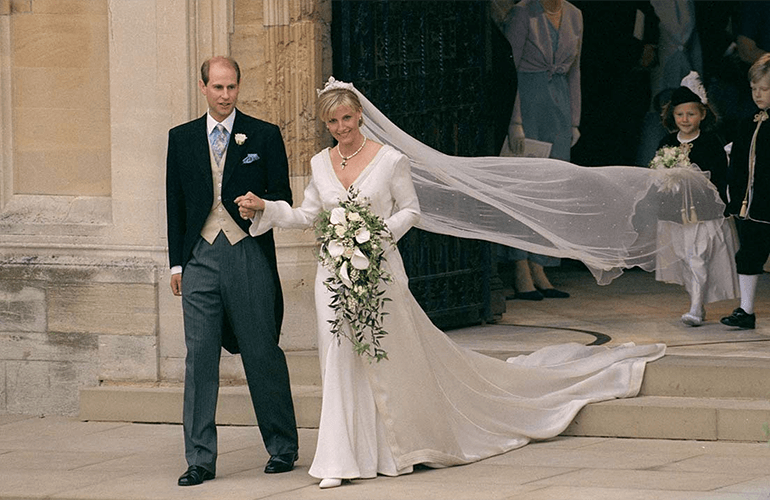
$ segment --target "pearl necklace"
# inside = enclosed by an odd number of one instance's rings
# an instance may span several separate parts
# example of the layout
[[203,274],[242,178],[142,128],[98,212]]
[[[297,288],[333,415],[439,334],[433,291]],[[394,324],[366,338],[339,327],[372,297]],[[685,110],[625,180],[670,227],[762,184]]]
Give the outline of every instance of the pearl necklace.
[[359,154],[364,147],[367,141],[367,137],[363,135],[364,139],[360,147],[353,153],[347,157],[342,154],[340,149],[340,145],[338,142],[337,149],[338,153],[342,159],[341,165],[341,169],[344,170],[347,164],[347,161]]

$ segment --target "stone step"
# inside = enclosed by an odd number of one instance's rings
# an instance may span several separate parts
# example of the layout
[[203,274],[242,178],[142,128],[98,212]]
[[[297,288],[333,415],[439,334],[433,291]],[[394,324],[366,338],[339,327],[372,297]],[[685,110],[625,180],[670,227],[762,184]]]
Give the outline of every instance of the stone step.
[[294,385],[307,386],[316,385],[320,387],[321,383],[320,366],[317,351],[313,350],[311,351],[292,351],[286,352],[287,363],[289,370],[291,383]]
[[[636,398],[616,400],[590,404],[581,410],[563,434],[573,436],[742,441],[756,442],[768,440],[767,425],[770,421],[770,401],[763,400],[653,396],[641,396]],[[144,387],[111,386],[85,389],[81,393],[81,420],[128,421],[150,423],[181,423],[182,387]],[[247,387],[222,387],[217,414],[217,422],[221,425],[256,425]],[[317,386],[292,386],[298,427],[316,428],[320,419],[321,391]]]
[[667,356],[647,365],[640,395],[653,396],[673,396],[703,398],[729,398],[770,400],[770,359],[756,358],[724,357]]
[[661,396],[643,396],[634,398],[608,401],[586,405],[562,434],[575,436],[644,438],[667,439],[742,441],[757,442],[770,440],[767,427],[770,422],[770,401],[746,399],[672,397]]
[[[182,384],[161,387],[133,385],[113,385],[80,389],[80,419],[86,421],[125,421],[147,423],[182,423],[183,391]],[[256,425],[256,419],[247,386],[220,387],[216,421],[221,425]],[[298,426],[304,428],[317,428],[320,420],[321,390],[317,385],[292,385],[292,392]]]
[[[770,421],[770,390],[765,382],[770,379],[770,361],[758,359],[678,356],[667,356],[648,365],[639,397],[591,404],[583,409],[563,434],[567,435],[642,438],[756,441],[768,440],[764,430]],[[134,384],[85,388],[81,390],[80,419],[87,420],[181,423],[182,385],[146,386]],[[300,427],[313,428],[318,426],[321,403],[320,372],[315,352],[287,353],[297,420]],[[243,386],[221,387],[217,416],[220,425],[254,425],[256,421],[247,388]],[[494,353],[496,357],[504,358],[517,353]]]
[[[757,399],[770,400],[770,386],[767,382],[770,378],[770,359],[733,357],[668,355],[647,365],[642,386],[639,395],[656,396],[672,396],[702,398],[720,398]],[[526,353],[509,351],[478,351],[484,354],[503,360]]]

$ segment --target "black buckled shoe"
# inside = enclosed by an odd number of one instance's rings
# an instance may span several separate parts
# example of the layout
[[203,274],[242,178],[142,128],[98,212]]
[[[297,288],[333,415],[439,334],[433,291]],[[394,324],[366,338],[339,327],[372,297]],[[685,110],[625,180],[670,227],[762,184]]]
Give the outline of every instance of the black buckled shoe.
[[178,486],[189,486],[198,485],[207,480],[211,480],[215,478],[215,474],[200,466],[193,465],[188,468],[186,472],[179,477],[178,482]]
[[294,467],[294,463],[298,460],[298,453],[293,453],[271,456],[266,465],[264,472],[269,474],[274,473],[290,472]]
[[731,315],[724,317],[720,320],[722,324],[733,327],[736,327],[742,329],[755,329],[755,323],[756,319],[755,314],[749,314],[739,307],[734,310]]

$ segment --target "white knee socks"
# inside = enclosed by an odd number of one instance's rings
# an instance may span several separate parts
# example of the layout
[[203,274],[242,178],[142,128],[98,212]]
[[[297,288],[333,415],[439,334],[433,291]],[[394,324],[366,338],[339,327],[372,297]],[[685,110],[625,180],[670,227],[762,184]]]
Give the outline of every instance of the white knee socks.
[[739,282],[741,299],[741,303],[740,307],[748,314],[754,314],[754,304],[756,291],[759,275],[739,275]]

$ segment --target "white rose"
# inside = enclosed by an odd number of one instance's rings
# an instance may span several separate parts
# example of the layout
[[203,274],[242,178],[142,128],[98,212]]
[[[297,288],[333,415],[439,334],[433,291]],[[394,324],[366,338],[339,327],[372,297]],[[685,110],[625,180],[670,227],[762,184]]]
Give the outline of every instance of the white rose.
[[238,146],[243,145],[247,139],[246,135],[242,133],[239,133],[235,134],[235,141]]
[[363,220],[361,216],[356,212],[351,212],[348,216],[349,220],[352,221],[359,221]]
[[339,237],[344,237],[346,229],[345,228],[343,225],[336,225],[334,229],[335,230],[335,234]]

